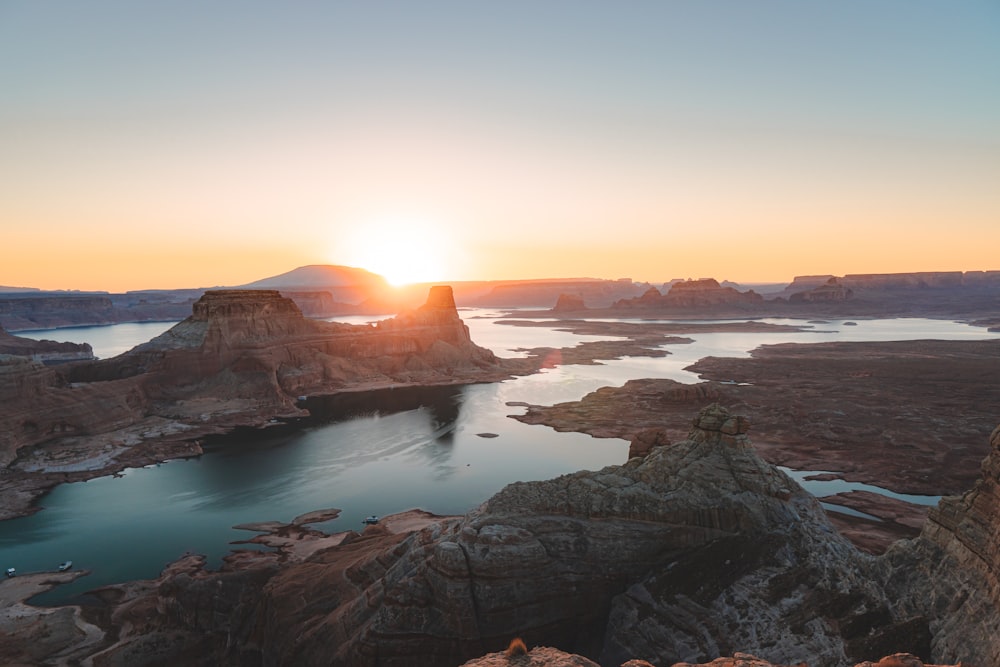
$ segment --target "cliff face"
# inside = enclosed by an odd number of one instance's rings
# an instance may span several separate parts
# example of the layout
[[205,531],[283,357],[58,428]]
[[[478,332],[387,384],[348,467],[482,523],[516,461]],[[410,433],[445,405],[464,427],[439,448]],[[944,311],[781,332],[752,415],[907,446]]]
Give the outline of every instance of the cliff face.
[[901,608],[910,613],[927,615],[933,635],[933,656],[960,660],[976,665],[1000,665],[1000,525],[1000,426],[991,435],[991,452],[982,465],[983,475],[973,489],[960,496],[944,498],[937,507],[931,510],[921,535],[915,540],[897,543],[885,555],[883,564],[889,592],[899,599]]

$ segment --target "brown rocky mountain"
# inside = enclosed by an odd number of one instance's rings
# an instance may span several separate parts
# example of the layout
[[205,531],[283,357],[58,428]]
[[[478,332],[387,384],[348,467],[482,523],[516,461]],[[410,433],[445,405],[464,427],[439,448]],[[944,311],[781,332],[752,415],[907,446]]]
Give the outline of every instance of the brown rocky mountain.
[[[658,665],[703,662],[744,651],[772,664],[841,667],[906,650],[930,660],[992,665],[1000,643],[997,632],[996,472],[1000,462],[1000,428],[995,436],[982,483],[963,499],[944,504],[919,540],[901,543],[881,560],[859,552],[833,530],[818,502],[777,469],[761,461],[748,442],[746,420],[713,405],[699,413],[688,439],[652,448],[646,456],[594,472],[581,472],[542,482],[514,483],[463,517],[388,519],[378,525],[332,538],[291,526],[279,527],[271,540],[281,551],[243,553],[218,572],[205,571],[203,559],[189,557],[168,568],[159,580],[108,587],[101,594],[111,607],[94,616],[105,639],[95,642],[52,632],[54,647],[73,659],[98,652],[94,664],[123,666],[154,655],[154,664],[436,665],[454,665],[503,647],[516,635],[530,645],[553,645],[604,665],[620,665],[639,657]],[[769,664],[736,656],[721,665]],[[883,665],[922,664],[897,657]]]

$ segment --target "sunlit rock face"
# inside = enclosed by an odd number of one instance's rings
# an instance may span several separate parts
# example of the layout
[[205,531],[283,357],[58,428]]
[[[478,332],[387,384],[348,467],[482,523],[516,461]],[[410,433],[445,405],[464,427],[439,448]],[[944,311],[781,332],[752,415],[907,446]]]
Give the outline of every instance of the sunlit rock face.
[[889,594],[899,599],[900,608],[911,614],[926,614],[933,636],[933,657],[942,660],[960,660],[972,665],[1000,665],[1000,426],[991,434],[989,455],[982,464],[983,475],[973,489],[960,496],[944,498],[937,508],[931,509],[921,535],[915,540],[897,543],[882,558]]

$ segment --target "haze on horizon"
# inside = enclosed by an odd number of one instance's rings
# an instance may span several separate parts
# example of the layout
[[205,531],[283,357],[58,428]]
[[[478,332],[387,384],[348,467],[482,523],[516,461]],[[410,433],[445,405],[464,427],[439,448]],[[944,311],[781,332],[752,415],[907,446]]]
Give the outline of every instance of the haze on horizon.
[[987,0],[954,3],[902,0],[861,3],[792,0],[606,3],[562,0],[547,2],[195,2],[147,3],[8,0],[0,4],[0,285],[112,291],[240,284],[313,263],[358,266],[404,281],[536,278],[582,276],[656,281],[705,276],[748,282],[785,281],[802,274],[1000,269],[1000,4]]

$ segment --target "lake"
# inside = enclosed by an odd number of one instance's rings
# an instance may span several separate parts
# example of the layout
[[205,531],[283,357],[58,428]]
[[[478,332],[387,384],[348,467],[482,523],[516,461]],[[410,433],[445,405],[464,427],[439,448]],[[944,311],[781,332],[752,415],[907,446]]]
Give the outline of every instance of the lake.
[[[26,572],[53,568],[65,559],[93,573],[35,599],[47,605],[69,601],[89,589],[109,583],[156,576],[165,564],[188,552],[206,554],[214,567],[232,548],[258,548],[230,543],[252,537],[254,533],[232,529],[236,524],[274,520],[286,522],[307,511],[336,506],[344,511],[337,519],[316,526],[329,532],[362,528],[361,518],[418,508],[441,514],[461,514],[479,504],[510,482],[543,479],[570,472],[622,463],[629,443],[523,424],[507,416],[524,410],[506,403],[518,401],[542,405],[574,400],[602,386],[619,385],[633,378],[660,377],[691,383],[699,378],[683,368],[705,356],[744,356],[759,345],[792,342],[994,338],[998,335],[960,323],[915,319],[861,320],[854,326],[835,321],[809,325],[810,331],[792,332],[694,334],[694,343],[664,346],[671,354],[663,358],[630,357],[591,366],[562,366],[529,376],[498,383],[418,390],[384,390],[314,406],[324,417],[304,428],[231,436],[207,442],[203,457],[126,470],[123,475],[58,486],[40,500],[43,512],[0,523],[0,567]],[[498,324],[499,311],[461,310],[474,340],[502,356],[517,356],[516,348],[544,346],[563,347],[602,337]],[[142,323],[17,333],[22,336],[91,343],[98,357],[114,356],[161,333],[174,323]],[[817,497],[846,489],[844,481],[803,483]],[[804,325],[802,321],[767,319],[772,323]],[[819,471],[792,471],[797,478]],[[935,502],[933,497],[916,498],[917,502]]]

